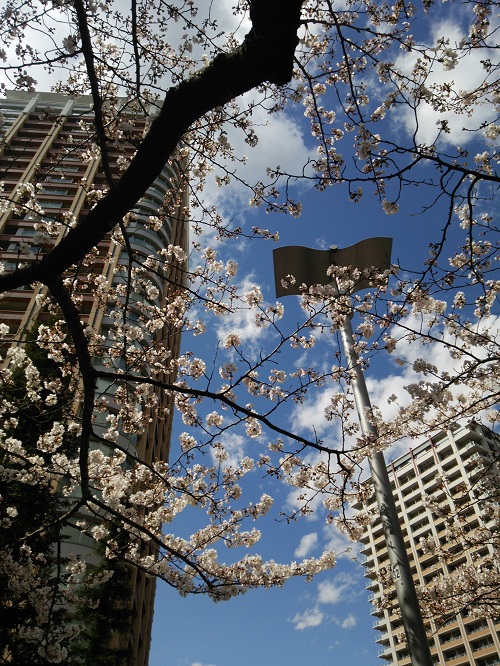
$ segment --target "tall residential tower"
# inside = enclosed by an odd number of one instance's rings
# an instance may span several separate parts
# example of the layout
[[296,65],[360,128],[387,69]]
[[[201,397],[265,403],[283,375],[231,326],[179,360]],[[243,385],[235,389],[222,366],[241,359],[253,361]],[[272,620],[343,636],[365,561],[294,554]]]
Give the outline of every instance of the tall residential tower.
[[[446,576],[460,565],[478,558],[490,559],[499,558],[491,543],[483,543],[470,551],[450,544],[452,557],[445,563],[431,550],[425,548],[422,539],[433,537],[443,545],[447,544],[447,514],[458,506],[464,497],[464,489],[471,487],[485,468],[498,475],[498,457],[500,453],[500,440],[495,434],[477,423],[461,427],[457,425],[440,432],[391,463],[388,469],[412,572],[417,586],[428,583],[438,576]],[[471,615],[465,607],[459,614],[428,623],[427,629],[433,662],[443,666],[498,666],[500,662],[500,621]],[[394,587],[383,590],[389,601],[389,605],[375,603],[382,598],[382,587],[378,579],[379,574],[384,575],[390,563],[380,519],[367,527],[361,541],[368,580],[367,587],[372,592],[374,627],[379,633],[376,642],[380,644],[379,657],[389,666],[410,666],[411,662],[405,641],[401,616],[398,612]],[[485,519],[479,502],[465,502],[463,506],[463,516],[469,530],[482,525]],[[435,512],[424,498],[428,498],[439,505],[442,511]],[[375,510],[375,498],[366,507]]]
[[[4,271],[9,271],[38,257],[64,236],[70,226],[90,209],[95,193],[106,188],[100,153],[96,148],[93,127],[92,99],[88,97],[72,99],[60,94],[8,92],[6,98],[0,100],[0,179],[3,183],[0,205],[0,261]],[[116,296],[130,278],[130,253],[142,262],[154,261],[168,246],[187,247],[187,192],[179,169],[167,165],[127,220],[127,246],[108,237],[99,244],[91,262],[84,270],[91,276],[97,277]],[[167,273],[153,272],[149,278],[155,285],[144,295],[138,287],[127,297],[127,307],[121,315],[125,326],[142,326],[146,334],[135,342],[139,352],[152,344],[163,346],[165,358],[176,357],[180,342],[179,328],[167,325],[148,333],[145,303],[162,308],[180,293],[184,282],[181,265],[173,261]],[[130,573],[129,629],[113,637],[111,647],[126,653],[127,665],[142,666],[147,663],[151,634],[155,581],[136,569]],[[4,345],[22,344],[34,323],[43,323],[51,316],[41,304],[46,288],[42,285],[31,285],[8,293],[0,301],[0,322],[9,326]],[[158,391],[158,412],[165,417],[152,419],[147,431],[140,435],[120,435],[120,445],[147,464],[155,460],[168,461],[172,412],[167,393]],[[141,136],[148,122],[147,116],[124,107],[120,111],[114,141],[109,143],[109,163],[115,177],[134,152],[134,136]],[[105,341],[112,339],[116,314],[95,299],[94,292],[81,287],[78,296],[81,318]],[[65,535],[72,551],[88,561],[96,563],[95,542],[76,528]],[[29,202],[34,187],[40,212]],[[96,432],[105,425],[105,415],[96,421]],[[102,395],[108,392],[104,381],[97,387]],[[149,374],[145,363],[141,368],[131,371]],[[173,375],[165,374],[163,378],[171,382]],[[122,367],[117,357],[114,368]]]

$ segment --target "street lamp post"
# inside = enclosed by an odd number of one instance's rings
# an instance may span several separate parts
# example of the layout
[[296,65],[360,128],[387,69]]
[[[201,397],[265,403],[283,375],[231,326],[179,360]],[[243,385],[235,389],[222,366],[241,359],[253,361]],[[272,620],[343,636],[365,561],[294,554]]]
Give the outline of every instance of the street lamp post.
[[[368,457],[373,485],[381,519],[393,578],[410,654],[412,666],[432,666],[432,660],[419,604],[401,529],[384,457],[381,452],[376,452]],[[278,296],[290,294],[300,294],[300,284],[329,284],[331,280],[326,273],[325,265],[350,266],[361,270],[371,267],[383,268],[389,265],[392,240],[384,238],[368,239],[348,248],[339,251],[334,247],[325,251],[297,247],[283,248],[274,251],[276,291]],[[369,417],[371,405],[359,357],[355,348],[351,320],[347,317],[340,329],[341,337],[348,368],[352,376],[352,389],[363,436],[374,441],[378,440],[378,430]],[[281,281],[288,274],[294,275],[296,281],[292,289],[285,290],[281,285]],[[364,289],[369,285],[361,279],[355,290]],[[312,259],[314,266],[305,265]]]

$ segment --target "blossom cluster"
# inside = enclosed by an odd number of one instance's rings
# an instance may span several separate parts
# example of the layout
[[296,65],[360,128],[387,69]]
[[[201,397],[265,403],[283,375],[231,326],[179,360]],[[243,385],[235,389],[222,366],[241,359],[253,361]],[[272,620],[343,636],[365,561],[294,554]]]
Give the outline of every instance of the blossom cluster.
[[[121,561],[163,579],[184,594],[201,591],[221,600],[258,586],[282,585],[291,575],[310,577],[335,564],[331,552],[298,563],[278,564],[257,554],[261,531],[253,524],[274,509],[271,488],[283,483],[294,501],[284,509],[289,520],[317,512],[355,541],[373,516],[363,509],[352,518],[345,509],[347,501],[366,502],[366,490],[357,481],[367,456],[407,437],[423,436],[456,420],[481,417],[498,423],[498,253],[493,198],[498,183],[499,85],[491,1],[464,6],[461,39],[435,33],[417,42],[419,9],[411,4],[362,2],[341,8],[323,0],[302,3],[298,47],[289,57],[287,86],[274,85],[275,44],[288,22],[272,18],[262,31],[254,3],[234,3],[235,32],[223,31],[199,3],[146,3],[138,14],[113,13],[107,1],[87,3],[87,37],[55,0],[33,15],[30,3],[12,0],[0,11],[2,58],[13,87],[26,91],[36,85],[26,63],[37,63],[65,74],[54,89],[77,101],[92,82],[93,108],[74,121],[75,131],[59,134],[67,119],[47,107],[37,119],[54,125],[43,156],[26,170],[23,154],[0,186],[1,230],[30,228],[35,234],[2,241],[8,258],[0,276],[6,307],[2,312],[0,386],[2,480],[11,492],[0,499],[1,571],[14,604],[23,594],[36,613],[21,635],[48,661],[64,663],[71,624],[58,627],[51,610],[76,602],[86,563],[68,553],[52,598],[48,584],[64,529],[98,543],[106,563]],[[407,207],[405,193],[418,186],[420,209],[442,212],[424,265],[386,269],[331,266],[326,273],[332,284],[300,285],[302,312],[291,325],[281,302],[269,302],[257,275],[246,276],[236,253],[280,238],[276,225],[242,223],[236,206],[231,221],[203,190],[213,179],[221,202],[241,195],[260,211],[296,218],[303,213],[297,181],[312,183],[318,192],[341,186],[355,205],[372,190],[381,210],[396,220]],[[421,595],[443,613],[454,603],[470,605],[469,589],[498,606],[493,583],[499,572],[495,562],[474,560],[473,551],[482,539],[496,540],[499,510],[488,499],[480,526],[469,531],[458,504],[450,504],[449,542],[472,553],[455,575],[435,581]],[[300,110],[316,150],[294,171],[279,158],[253,175],[244,151],[261,148],[260,114],[280,114],[291,123],[293,104]],[[354,366],[337,345],[337,336],[352,318],[357,362],[365,369],[386,351],[406,383],[364,413],[378,437],[363,436],[354,410]],[[263,59],[261,81],[245,79],[256,63],[241,72],[242,93],[254,86],[256,93],[227,101],[231,84],[221,97],[210,76],[245,59],[255,42],[274,55]],[[71,184],[76,195],[60,194],[60,212],[47,215],[45,185],[73,159],[86,174]],[[57,510],[33,527],[20,500],[31,492],[57,501]],[[195,509],[205,512],[204,523],[188,535],[176,526],[181,513]],[[165,450],[174,415],[184,424],[167,463]],[[459,73],[469,61],[481,79],[462,91]],[[11,124],[2,129],[3,156],[16,147]],[[255,498],[251,481],[257,470],[265,474],[266,492]],[[291,4],[275,2],[262,10],[289,19]],[[421,546],[445,561],[448,550],[429,538]],[[51,43],[38,51],[29,39],[31,34],[48,35]],[[72,238],[94,239],[89,251],[70,246]],[[34,546],[44,530],[54,535],[46,549]],[[240,30],[249,18],[256,25],[243,44]],[[169,27],[178,21],[183,36],[171,44]],[[11,308],[30,297],[25,317]],[[191,246],[180,237],[189,217]],[[300,419],[308,409],[313,423],[309,431]],[[295,285],[294,275],[285,275],[282,286]],[[23,175],[14,187],[10,177],[17,169]],[[65,265],[64,244],[73,251]],[[437,11],[425,0],[423,12]]]

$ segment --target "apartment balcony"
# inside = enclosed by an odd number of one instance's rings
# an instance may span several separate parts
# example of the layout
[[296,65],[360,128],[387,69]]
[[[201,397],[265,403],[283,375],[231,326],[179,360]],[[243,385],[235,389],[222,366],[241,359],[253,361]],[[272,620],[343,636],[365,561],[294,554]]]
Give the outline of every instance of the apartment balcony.
[[381,634],[375,639],[375,643],[379,643],[388,646],[390,641],[390,637],[389,632],[385,632]]
[[384,621],[383,617],[384,613],[384,610],[379,608],[377,608],[372,605],[372,609],[370,613],[371,615],[376,617],[380,619],[381,623],[382,622]]
[[419,491],[419,485],[417,480],[414,475],[411,479],[406,480],[403,482],[400,481],[399,491],[403,498],[404,502],[408,502],[408,497],[412,496],[414,492]]
[[443,651],[462,645],[464,642],[464,638],[461,636],[460,631],[457,630],[457,634],[455,634],[449,637],[445,636],[440,636],[440,643],[442,647]]
[[492,656],[476,661],[477,666],[500,666],[500,656],[498,655],[492,655]]
[[485,458],[484,454],[480,453],[479,451],[476,451],[469,456],[465,462],[464,460],[464,465],[467,470],[471,468],[474,468],[476,463],[484,459]]
[[389,621],[391,625],[392,628],[394,628],[394,625],[398,625],[401,621],[401,615],[399,607],[396,603],[394,600],[391,608],[390,613]]
[[389,647],[385,647],[387,648],[383,648],[379,649],[378,653],[378,657],[383,659],[386,660],[392,660],[392,652]]
[[163,249],[165,242],[160,236],[159,232],[145,227],[136,227],[130,227],[130,240],[133,245],[145,246],[151,251],[156,253]]
[[467,632],[469,640],[474,640],[487,637],[491,635],[491,631],[487,625],[476,629],[472,629]]
[[440,636],[448,631],[456,625],[458,621],[458,617],[456,616],[452,616],[454,617],[451,617],[443,623],[441,623],[437,624],[437,629],[439,637]]
[[446,666],[471,666],[469,658],[464,651],[464,654],[448,659],[445,655],[445,660]]
[[385,620],[383,618],[379,618],[375,620],[374,621],[372,627],[376,630],[380,628],[381,631],[385,631],[387,625],[386,624]]
[[416,513],[412,514],[414,515],[408,517],[408,522],[410,527],[410,531],[413,536],[415,534],[415,530],[419,528],[422,524],[428,525],[432,521],[432,517],[429,521],[429,515],[425,509]]
[[365,555],[365,556],[361,563],[362,563],[363,566],[368,567],[373,567],[375,563],[375,561],[373,553],[369,553]]
[[385,535],[381,530],[381,532],[377,534],[373,534],[373,544],[375,548],[375,550],[379,551],[386,547],[385,542]]
[[40,145],[40,141],[36,137],[30,136],[23,136],[17,135],[11,140],[10,144],[11,152],[18,153],[22,153],[24,157],[30,155],[33,156]]
[[471,440],[467,444],[459,449],[461,458],[464,460],[477,452],[481,452],[483,450],[481,445],[479,441]]
[[490,642],[485,639],[482,640],[481,645],[477,646],[472,645],[472,648],[475,660],[492,657],[498,656],[498,652],[495,646],[492,637]]
[[431,527],[431,523],[428,519],[424,519],[413,526],[412,533],[413,538],[416,542],[419,537],[429,532]]
[[446,463],[450,461],[451,459],[455,458],[455,453],[452,447],[450,446],[443,451],[441,451],[438,455],[440,461],[442,466],[446,466]]
[[441,573],[443,572],[443,568],[442,564],[438,561],[436,555],[435,557],[424,565],[421,561],[421,572],[422,576],[426,576],[433,573],[437,571]]
[[422,479],[423,485],[427,493],[434,492],[438,487],[438,481],[437,477],[438,469],[437,467],[432,473]]
[[363,555],[368,555],[371,551],[371,546],[369,543],[361,546],[360,553]]

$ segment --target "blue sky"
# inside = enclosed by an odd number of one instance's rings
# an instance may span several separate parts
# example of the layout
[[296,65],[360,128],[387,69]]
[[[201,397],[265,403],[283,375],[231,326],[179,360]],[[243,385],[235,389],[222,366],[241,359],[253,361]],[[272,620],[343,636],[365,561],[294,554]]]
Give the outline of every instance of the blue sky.
[[[339,559],[337,566],[308,583],[302,580],[291,580],[281,589],[251,591],[230,601],[216,604],[203,597],[180,598],[176,592],[158,583],[150,666],[265,666],[273,664],[331,666],[350,666],[354,664],[376,664],[378,649],[362,566],[351,558],[356,554],[356,545],[352,543],[353,552]],[[367,197],[359,204],[350,203],[342,189],[332,189],[324,193],[306,192],[302,216],[297,220],[264,215],[258,210],[249,212],[246,223],[280,231],[279,243],[257,241],[257,249],[252,252],[250,244],[223,250],[239,262],[241,275],[249,276],[261,285],[266,300],[274,300],[272,273],[272,249],[277,246],[299,244],[325,249],[332,243],[344,247],[370,236],[390,236],[394,238],[393,257],[404,265],[421,265],[426,256],[432,231],[438,227],[439,208],[434,209],[432,215],[412,217],[406,211],[419,209],[419,191],[411,191],[402,204],[400,214],[388,217],[374,198]],[[288,490],[271,488],[276,501],[272,514],[259,527],[263,532],[263,539],[254,550],[283,563],[294,558],[303,537],[311,547],[306,555],[318,555],[326,543],[333,543],[343,550],[347,544],[338,534],[333,535],[321,515],[289,525],[279,521],[279,511],[288,507]],[[391,384],[390,374],[402,372],[387,355],[376,359],[367,375],[371,388],[384,377]],[[283,299],[286,309],[284,323],[292,327],[299,315],[298,297]],[[329,358],[337,347],[337,340],[321,340],[314,353]],[[300,425],[310,434],[311,416],[316,410],[314,402],[311,410],[301,409]],[[253,472],[251,483],[266,491],[266,481],[259,472]],[[173,441],[186,426],[176,422]],[[201,337],[197,344],[204,347],[197,353],[208,353]],[[196,350],[190,339],[185,341],[186,348]]]
[[[325,547],[334,547],[340,554],[335,569],[318,575],[313,581],[291,580],[281,589],[251,591],[233,600],[216,604],[201,596],[181,598],[176,591],[158,582],[150,666],[323,666],[351,666],[355,664],[377,664],[378,647],[361,565],[352,559],[356,554],[356,545],[346,554],[347,541],[325,523],[323,511],[288,525],[279,514],[293,507],[293,493],[289,487],[276,486],[257,469],[247,476],[245,490],[257,496],[265,491],[276,499],[271,513],[257,525],[264,535],[254,550],[265,557],[284,562],[321,553]],[[265,214],[263,210],[248,207],[249,192],[233,181],[228,188],[216,188],[212,178],[206,193],[208,200],[218,204],[226,220],[249,228],[255,225],[280,233],[280,242],[240,240],[219,245],[208,231],[200,241],[216,248],[224,260],[231,258],[239,263],[239,282],[250,285],[258,282],[267,302],[273,302],[272,249],[286,245],[305,245],[323,250],[333,244],[344,247],[371,236],[389,236],[394,239],[392,260],[407,268],[421,269],[427,255],[429,241],[438,240],[446,218],[446,202],[438,202],[428,213],[418,214],[431,194],[423,187],[404,187],[398,214],[387,216],[368,185],[360,204],[350,203],[345,187],[328,188],[323,194],[301,184],[294,190],[304,204],[300,219]],[[237,173],[251,183],[265,178],[265,168],[280,166],[297,174],[315,149],[304,118],[301,105],[268,120],[257,107],[254,114],[261,142],[252,150],[228,127],[228,134],[237,154],[247,153],[249,163]],[[213,358],[216,345],[228,328],[243,331],[247,349],[253,355],[272,343],[267,334],[257,331],[247,320],[234,318],[232,322],[210,319],[207,334],[198,338],[185,334],[182,346],[207,360]],[[314,428],[325,441],[337,441],[338,428],[324,420],[324,407],[334,387],[328,385],[312,394],[303,405],[291,407],[283,417],[284,425],[310,436]],[[373,361],[366,376],[373,403],[386,407],[387,397],[394,392],[402,394],[410,374],[386,354],[379,354]],[[459,31],[446,7],[438,6],[433,21],[425,21],[428,42],[441,35],[459,36]],[[328,365],[339,345],[336,337],[322,336],[314,350],[302,355],[313,364]],[[381,132],[390,125],[398,139],[409,142],[410,116],[401,111],[380,123]],[[466,89],[478,68],[475,54],[452,72],[457,89]],[[233,441],[235,454],[255,455],[258,450],[265,451],[267,440],[248,442],[240,434]],[[283,326],[291,330],[302,315],[296,297],[286,297]],[[182,533],[195,530],[202,518],[189,510],[180,515],[171,528]],[[450,116],[450,143],[466,145],[473,135],[461,132],[465,119]],[[435,132],[436,113],[422,105],[421,138],[429,139]],[[184,427],[179,418],[174,424],[173,449]],[[292,367],[297,361],[292,354],[283,353],[279,362]],[[483,121],[488,109],[481,108],[480,115],[468,120],[472,126]],[[400,53],[400,66],[412,67],[411,57]],[[40,77],[40,89],[48,89],[53,81]],[[461,233],[456,227],[448,237],[451,245]],[[227,14],[225,21],[232,19],[227,3],[217,9]],[[439,70],[433,78],[438,84],[445,74]],[[407,442],[387,456],[400,454]],[[425,179],[425,168],[418,175]],[[347,146],[338,149],[347,153]]]
[[[334,574],[321,577],[325,580],[348,577],[352,582],[349,593],[337,604],[321,604],[321,612],[325,612],[325,618],[320,625],[298,630],[291,621],[297,612],[314,604],[319,580],[305,584],[298,580],[289,582],[283,589],[250,592],[229,602],[216,604],[204,598],[179,599],[174,591],[163,590],[158,591],[150,666],[192,666],[197,663],[206,666],[249,666],[279,664],[294,666],[313,664],[320,666],[350,666],[354,664],[375,664],[377,652],[363,581],[356,573],[356,568],[340,563]],[[340,626],[347,621],[348,629]]]
[[[336,567],[311,581],[291,580],[281,589],[251,591],[228,602],[215,604],[203,597],[180,598],[176,592],[158,583],[150,666],[264,666],[282,664],[289,666],[345,666],[380,663],[372,616],[361,565],[355,560],[356,545],[346,554],[347,540],[325,523],[323,512],[289,525],[278,515],[291,507],[291,489],[272,487],[259,470],[250,474],[249,490],[269,492],[276,499],[272,512],[259,526],[264,535],[254,551],[283,562],[306,555],[319,555],[327,545],[341,553]],[[360,204],[349,202],[346,189],[335,187],[321,193],[301,185],[297,191],[304,205],[300,219],[265,214],[263,210],[248,208],[249,193],[234,182],[227,188],[208,187],[208,198],[219,204],[226,218],[249,229],[253,225],[279,232],[279,241],[235,241],[219,245],[208,235],[200,239],[216,248],[225,260],[230,257],[239,263],[239,279],[246,284],[259,283],[266,301],[274,302],[272,249],[286,245],[305,245],[323,250],[334,244],[344,248],[366,237],[389,236],[394,239],[392,259],[407,269],[422,269],[430,242],[439,240],[446,218],[448,201],[438,202],[428,213],[420,214],[432,194],[423,187],[407,186],[401,194],[399,214],[387,216],[367,186]],[[266,167],[278,164],[296,174],[314,148],[299,107],[276,117],[259,129],[260,143],[253,151],[244,146],[241,137],[229,134],[230,141],[249,156],[248,164],[238,173],[254,182],[264,177]],[[366,376],[373,403],[386,407],[388,395],[403,393],[411,375],[386,354],[375,357]],[[310,397],[303,406],[290,408],[286,425],[311,435],[313,427],[325,440],[338,438],[336,427],[325,423],[323,409],[332,385]],[[208,358],[226,329],[245,331],[249,323],[243,319],[230,325],[214,321],[207,335],[195,340],[185,337],[183,347]],[[337,339],[323,336],[310,356],[312,363],[329,363],[338,347]],[[284,327],[292,328],[301,315],[297,297],[283,299],[285,306]],[[407,141],[409,117],[402,113],[388,119],[400,140]],[[472,137],[462,132],[463,118],[450,118],[452,132],[447,141],[466,144]],[[428,139],[435,131],[436,114],[424,107],[420,133]],[[432,23],[432,34],[459,34],[455,24],[449,19]],[[246,344],[256,352],[268,342],[250,327],[246,332]],[[466,87],[467,67],[462,67],[453,72],[457,87]],[[462,233],[456,224],[447,237],[451,245],[456,244]],[[409,444],[405,441],[387,455],[387,461],[403,452]],[[252,445],[239,440],[239,453],[253,454]],[[180,530],[189,529],[190,516],[180,517]],[[180,432],[186,428],[177,422],[174,427],[173,443]],[[285,364],[294,362],[285,354],[279,360]],[[437,350],[435,360],[443,362]],[[425,178],[425,168],[418,175]],[[435,80],[444,74],[438,71]]]

